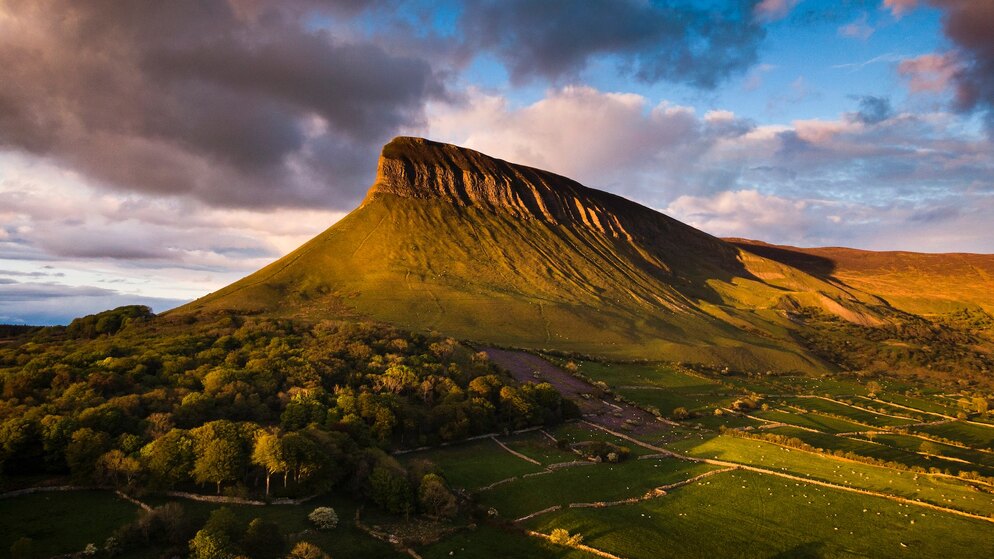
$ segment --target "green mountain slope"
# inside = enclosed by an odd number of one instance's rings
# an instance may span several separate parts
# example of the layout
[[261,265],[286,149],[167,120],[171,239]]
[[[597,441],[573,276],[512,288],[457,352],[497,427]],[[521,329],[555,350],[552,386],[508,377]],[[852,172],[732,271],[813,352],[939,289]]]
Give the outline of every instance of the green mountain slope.
[[284,258],[233,284],[173,312],[177,314],[223,310],[312,318],[363,316],[418,329],[432,329],[455,337],[530,348],[556,349],[619,357],[667,358],[755,369],[769,368],[812,371],[825,367],[795,343],[785,311],[798,306],[815,307],[860,324],[873,325],[884,321],[881,302],[873,296],[741,249],[624,198],[585,187],[565,177],[492,158],[475,151],[415,138],[397,138],[383,148],[376,181],[361,206],[330,228]]
[[876,294],[893,306],[904,311],[924,315],[937,315],[965,309],[978,308],[988,313],[994,313],[994,255],[962,253],[935,254],[900,251],[870,251],[839,247],[803,248],[776,245],[745,239],[727,239],[743,249],[805,271],[816,276]]

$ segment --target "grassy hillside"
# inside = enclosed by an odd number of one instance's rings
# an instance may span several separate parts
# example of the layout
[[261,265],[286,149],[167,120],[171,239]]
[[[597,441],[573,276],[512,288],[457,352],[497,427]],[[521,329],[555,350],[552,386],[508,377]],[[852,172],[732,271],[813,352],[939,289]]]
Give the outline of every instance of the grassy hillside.
[[948,254],[932,254],[896,251],[878,252],[836,247],[818,248],[801,248],[789,246],[780,246],[744,239],[728,239],[736,246],[760,256],[778,261],[822,278],[880,296],[893,306],[907,312],[925,315],[946,314],[964,309],[978,308],[994,314],[994,255],[958,253]]
[[380,162],[378,179],[361,207],[301,248],[247,278],[175,311],[179,314],[225,309],[298,317],[365,316],[413,328],[435,330],[456,337],[529,348],[566,350],[614,357],[683,360],[757,370],[824,370],[824,365],[796,342],[783,309],[806,305],[859,324],[872,325],[883,322],[878,299],[768,258],[754,255],[623,198],[590,189],[558,175],[497,160],[467,149],[403,137],[387,145]]

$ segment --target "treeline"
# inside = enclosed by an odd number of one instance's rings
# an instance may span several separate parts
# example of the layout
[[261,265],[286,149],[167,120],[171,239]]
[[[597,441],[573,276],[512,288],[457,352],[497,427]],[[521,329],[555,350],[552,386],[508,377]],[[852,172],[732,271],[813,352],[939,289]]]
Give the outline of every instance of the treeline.
[[0,470],[4,475],[69,474],[78,482],[158,489],[194,489],[197,485],[236,495],[273,493],[296,495],[318,492],[340,485],[397,513],[419,511],[418,496],[424,476],[439,474],[428,467],[414,475],[390,456],[387,450],[459,440],[473,435],[554,423],[577,414],[577,409],[548,384],[519,384],[492,365],[486,357],[450,339],[413,334],[382,325],[328,321],[312,324],[282,320],[224,315],[198,319],[151,316],[145,307],[128,307],[77,320],[70,327],[46,329],[0,349]]

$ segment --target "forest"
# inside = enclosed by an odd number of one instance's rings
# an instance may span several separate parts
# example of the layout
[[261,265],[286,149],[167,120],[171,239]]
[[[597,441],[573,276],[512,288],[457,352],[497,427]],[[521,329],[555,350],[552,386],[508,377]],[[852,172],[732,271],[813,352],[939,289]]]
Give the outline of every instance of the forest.
[[416,334],[373,323],[323,321],[315,323],[223,314],[197,318],[154,316],[147,307],[129,306],[77,319],[67,326],[13,333],[0,347],[0,465],[6,490],[29,485],[45,477],[67,477],[75,484],[117,488],[132,492],[179,490],[252,498],[300,497],[336,490],[395,514],[454,515],[457,502],[437,468],[429,464],[402,466],[390,453],[395,450],[436,445],[487,433],[504,433],[528,427],[554,424],[579,414],[575,406],[546,383],[518,383],[489,362],[488,356],[446,337]]

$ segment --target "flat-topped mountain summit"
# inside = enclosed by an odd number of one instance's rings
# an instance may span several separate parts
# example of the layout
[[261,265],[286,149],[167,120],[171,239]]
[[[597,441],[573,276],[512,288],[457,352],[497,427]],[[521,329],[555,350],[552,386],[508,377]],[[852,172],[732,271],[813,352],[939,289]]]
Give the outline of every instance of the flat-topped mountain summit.
[[[616,195],[586,187],[576,181],[548,171],[507,162],[470,149],[413,137],[397,137],[384,147],[378,165],[376,181],[368,192],[367,201],[383,195],[420,199],[435,199],[459,206],[470,206],[507,214],[522,219],[538,219],[553,223],[579,224],[609,235],[631,239],[634,234],[658,234],[670,229],[693,231],[698,239],[704,239],[700,232],[655,211]],[[727,250],[723,243],[710,242],[712,250]]]
[[228,310],[315,319],[358,316],[391,322],[408,328],[433,330],[455,337],[528,348],[584,351],[619,357],[636,356],[721,364],[753,369],[812,370],[825,366],[800,346],[791,332],[796,310],[808,307],[866,327],[885,323],[892,311],[885,300],[842,282],[733,245],[627,199],[588,187],[555,173],[503,161],[469,149],[418,138],[398,137],[383,147],[376,180],[360,207],[294,252],[242,280],[172,312],[178,314]]

